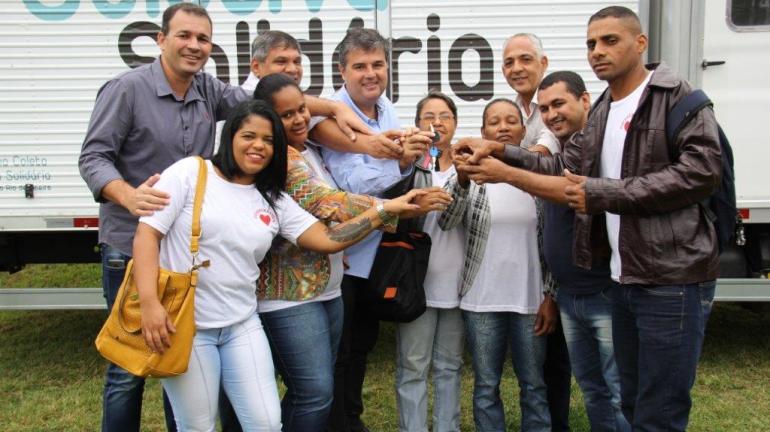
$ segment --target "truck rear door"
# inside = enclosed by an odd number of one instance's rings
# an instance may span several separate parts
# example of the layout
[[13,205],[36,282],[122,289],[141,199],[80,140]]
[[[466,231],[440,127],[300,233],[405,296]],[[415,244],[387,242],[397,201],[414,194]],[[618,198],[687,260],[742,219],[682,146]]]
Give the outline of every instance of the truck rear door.
[[770,45],[770,0],[728,0],[705,2],[705,24],[702,68],[702,85],[714,103],[716,115],[729,138],[734,149],[738,202],[739,207],[750,209],[749,223],[770,222],[770,171],[766,163],[770,160],[770,147],[767,136],[768,101],[770,97],[767,74],[770,69],[770,57],[766,54]]

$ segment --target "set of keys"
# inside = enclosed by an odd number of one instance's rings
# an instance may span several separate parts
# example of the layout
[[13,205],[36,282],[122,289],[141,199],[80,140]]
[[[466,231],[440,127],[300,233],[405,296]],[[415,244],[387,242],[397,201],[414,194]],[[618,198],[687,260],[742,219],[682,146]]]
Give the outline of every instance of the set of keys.
[[436,147],[436,143],[440,140],[440,134],[436,131],[431,123],[430,128],[431,132],[434,134],[432,138],[432,145],[430,146],[429,153],[431,157],[431,162],[433,166],[433,171],[440,171],[439,163],[439,159],[443,152]]

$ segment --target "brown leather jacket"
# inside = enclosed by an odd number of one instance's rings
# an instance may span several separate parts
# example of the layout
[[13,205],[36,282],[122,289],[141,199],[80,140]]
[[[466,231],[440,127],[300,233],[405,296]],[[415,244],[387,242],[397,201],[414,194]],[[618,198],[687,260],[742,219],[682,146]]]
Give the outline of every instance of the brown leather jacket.
[[577,266],[589,269],[594,262],[610,258],[605,221],[605,211],[621,215],[619,243],[621,262],[620,283],[662,285],[695,283],[716,279],[718,275],[718,258],[716,234],[712,225],[699,206],[699,202],[709,196],[720,181],[721,159],[716,121],[712,109],[704,109],[681,130],[675,143],[668,145],[665,134],[666,116],[675,103],[692,90],[690,85],[678,77],[664,64],[647,66],[655,71],[641,98],[625,140],[620,180],[599,178],[601,149],[611,101],[609,91],[605,91],[591,109],[586,127],[572,137],[560,154],[549,157],[507,145],[504,157],[509,164],[544,174],[560,175],[564,169],[590,177],[586,183],[586,197],[587,215],[576,215],[573,243],[573,260]]

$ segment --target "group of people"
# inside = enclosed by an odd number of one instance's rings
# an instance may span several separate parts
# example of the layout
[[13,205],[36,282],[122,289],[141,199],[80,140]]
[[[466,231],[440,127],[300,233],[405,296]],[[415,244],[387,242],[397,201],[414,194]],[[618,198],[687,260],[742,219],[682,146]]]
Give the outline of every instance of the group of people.
[[[430,235],[432,244],[424,286],[427,309],[416,321],[396,324],[396,391],[399,431],[460,431],[460,378],[466,341],[474,371],[473,414],[476,431],[504,431],[506,427],[500,384],[508,348],[520,389],[521,431],[568,430],[571,374],[580,385],[592,431],[686,430],[691,402],[690,396],[719,266],[714,228],[698,206],[718,184],[721,160],[713,111],[703,109],[670,144],[664,136],[666,112],[691,89],[664,65],[645,66],[642,60],[648,42],[635,13],[621,6],[606,7],[589,18],[587,38],[589,64],[608,88],[593,105],[581,76],[568,70],[546,74],[549,62],[538,37],[527,32],[509,37],[503,48],[503,74],[517,97],[494,99],[484,107],[480,137],[453,140],[460,116],[451,96],[431,90],[416,106],[414,126],[404,127],[387,96],[389,43],[374,29],[350,29],[339,47],[339,71],[345,84],[327,100],[304,95],[299,85],[303,74],[300,45],[291,35],[274,30],[261,33],[252,44],[251,75],[242,87],[230,86],[201,71],[212,49],[212,23],[204,7],[182,2],[166,8],[157,41],[162,55],[152,63],[118,75],[99,90],[80,158],[80,170],[99,205],[104,294],[111,309],[128,260],[134,256],[144,338],[151,350],[164,353],[175,330],[155,294],[158,267],[184,272],[190,264],[189,236],[200,155],[208,172],[201,221],[200,256],[211,264],[201,269],[195,304],[196,333],[187,373],[162,380],[168,430],[214,430],[218,417],[225,431],[364,431],[362,391],[368,358],[380,328],[364,294],[382,234],[406,222]],[[144,380],[110,364],[104,390],[102,431],[138,430]],[[434,388],[432,422],[428,421],[428,375]],[[280,400],[276,371],[287,388]]]

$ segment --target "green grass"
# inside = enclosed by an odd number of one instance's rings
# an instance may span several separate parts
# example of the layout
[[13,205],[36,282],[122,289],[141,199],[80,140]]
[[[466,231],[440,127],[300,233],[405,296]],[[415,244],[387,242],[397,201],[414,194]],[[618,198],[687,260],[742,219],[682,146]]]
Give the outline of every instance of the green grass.
[[[4,431],[85,431],[98,430],[101,412],[101,394],[105,364],[93,347],[93,340],[105,316],[105,311],[32,311],[32,312],[0,312],[0,424]],[[690,431],[770,431],[770,331],[770,315],[752,312],[733,304],[717,304],[712,315],[693,396],[694,406],[691,414]],[[366,410],[364,418],[373,431],[395,431],[397,422],[394,388],[394,326],[385,324],[375,351],[371,356],[364,394]],[[97,266],[57,266],[32,266],[14,275],[0,274],[0,287],[100,286]],[[147,384],[143,414],[143,429],[150,431],[163,430],[163,417],[158,380],[150,379]],[[509,430],[518,430],[519,413],[516,383],[509,360],[506,366],[502,388]],[[463,374],[462,431],[473,431],[471,405],[472,376],[467,358]],[[573,381],[571,423],[574,431],[589,431],[579,390]]]
[[0,288],[24,288],[28,287],[43,288],[90,287],[101,287],[101,264],[39,264],[37,265],[29,265],[19,272],[12,274],[0,271]]

